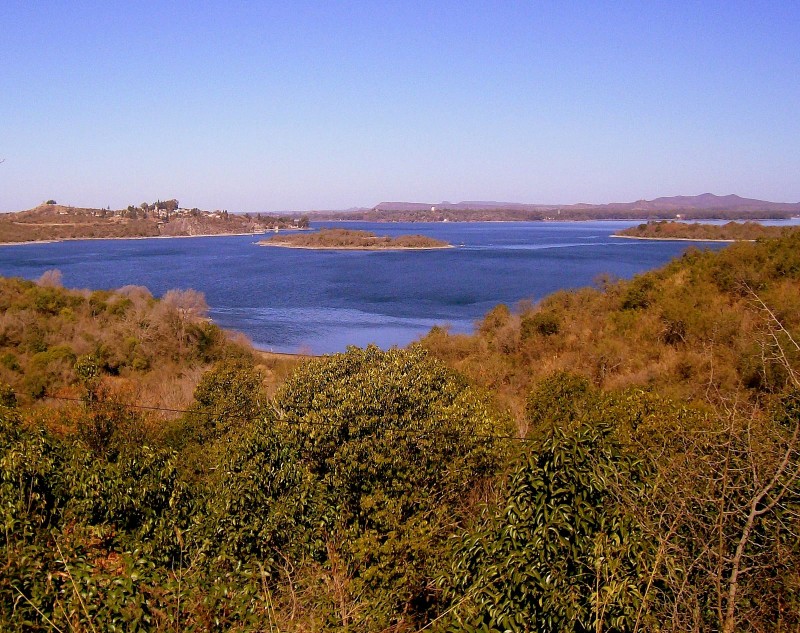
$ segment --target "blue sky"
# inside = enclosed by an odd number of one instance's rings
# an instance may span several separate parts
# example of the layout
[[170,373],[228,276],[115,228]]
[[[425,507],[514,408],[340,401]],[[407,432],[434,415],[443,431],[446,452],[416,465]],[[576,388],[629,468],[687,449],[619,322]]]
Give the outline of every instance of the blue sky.
[[47,2],[6,0],[0,6],[0,168],[0,212],[29,208],[49,198],[75,205],[118,207],[177,196],[183,206],[249,211],[333,209],[373,205],[385,200],[429,201],[492,200],[538,203],[608,202],[711,192],[790,202],[800,201],[800,2],[377,2]]

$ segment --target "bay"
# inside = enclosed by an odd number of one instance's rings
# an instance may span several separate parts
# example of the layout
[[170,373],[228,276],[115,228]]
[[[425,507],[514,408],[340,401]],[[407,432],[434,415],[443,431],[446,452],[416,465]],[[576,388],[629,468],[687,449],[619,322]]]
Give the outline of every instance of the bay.
[[48,269],[60,269],[64,286],[76,288],[111,289],[127,285],[144,285],[157,297],[174,288],[202,290],[210,307],[210,316],[222,327],[243,332],[261,349],[292,353],[300,351],[319,354],[343,351],[347,345],[404,346],[439,324],[457,332],[470,332],[479,318],[500,302],[512,306],[522,300],[536,301],[557,290],[591,285],[600,273],[625,278],[661,265],[689,248],[722,248],[722,244],[625,240],[609,237],[617,230],[639,223],[626,221],[590,222],[372,224],[359,222],[311,224],[315,228],[332,226],[371,230],[381,235],[422,234],[448,241],[458,248],[426,251],[323,251],[262,247],[255,244],[263,236],[231,236],[163,239],[87,240],[0,247],[0,274],[35,279]]

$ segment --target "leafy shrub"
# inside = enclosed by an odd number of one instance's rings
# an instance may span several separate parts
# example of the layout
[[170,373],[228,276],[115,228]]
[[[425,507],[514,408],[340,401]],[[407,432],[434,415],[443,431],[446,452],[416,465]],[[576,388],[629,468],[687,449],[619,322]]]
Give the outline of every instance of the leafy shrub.
[[530,430],[541,433],[556,424],[562,426],[568,426],[585,412],[585,408],[588,398],[595,393],[586,377],[559,371],[541,380],[531,392],[528,397],[526,405],[526,416]]
[[454,607],[447,628],[453,631],[622,631],[633,630],[646,587],[646,571],[654,549],[633,518],[617,500],[617,487],[623,483],[636,494],[642,494],[641,467],[613,438],[611,427],[590,419],[568,430],[557,427],[520,459],[508,483],[504,499],[479,526],[458,539],[450,574],[441,580]]
[[560,330],[560,321],[558,317],[555,313],[548,311],[539,311],[530,315],[526,315],[522,318],[520,326],[520,335],[523,340],[531,337],[535,334],[546,336],[558,334]]
[[484,478],[493,477],[502,463],[503,449],[492,436],[509,433],[507,422],[497,418],[463,380],[419,349],[382,351],[373,346],[364,349],[350,348],[347,353],[309,363],[292,377],[275,397],[280,417],[288,432],[289,444],[298,448],[300,458],[324,496],[325,513],[321,520],[327,539],[339,548],[352,584],[351,590],[368,606],[358,627],[363,629],[384,629],[404,613],[412,621],[421,617],[436,599],[429,585],[442,559],[447,537],[457,525],[470,494]]

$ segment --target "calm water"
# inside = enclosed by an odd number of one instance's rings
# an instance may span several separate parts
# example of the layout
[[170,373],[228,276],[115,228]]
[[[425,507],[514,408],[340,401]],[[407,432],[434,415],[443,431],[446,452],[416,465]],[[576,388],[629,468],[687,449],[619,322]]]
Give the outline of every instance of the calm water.
[[405,345],[438,324],[450,326],[453,331],[471,331],[475,321],[498,303],[514,304],[523,299],[537,300],[556,290],[590,285],[599,272],[625,278],[660,265],[687,249],[687,243],[611,239],[610,233],[639,222],[377,224],[349,222],[347,228],[369,229],[381,234],[421,233],[446,240],[460,248],[418,252],[319,251],[256,247],[259,237],[241,236],[169,239],[72,241],[59,243],[0,247],[0,275],[35,279],[48,269],[60,269],[65,287],[111,289],[130,284],[146,286],[156,297],[173,288],[194,288],[204,292],[214,320],[223,327],[243,331],[260,348],[284,352],[307,351],[322,353],[342,351],[349,344]]

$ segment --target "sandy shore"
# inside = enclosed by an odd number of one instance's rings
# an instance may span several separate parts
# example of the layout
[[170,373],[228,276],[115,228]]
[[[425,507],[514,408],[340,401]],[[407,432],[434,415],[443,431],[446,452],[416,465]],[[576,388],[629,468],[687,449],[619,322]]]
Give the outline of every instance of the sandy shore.
[[255,352],[264,360],[293,360],[300,361],[320,357],[320,355],[300,353],[292,353],[274,352],[255,348]]

